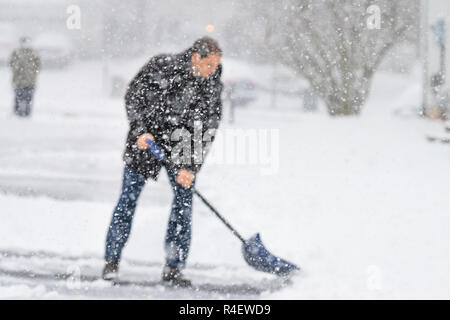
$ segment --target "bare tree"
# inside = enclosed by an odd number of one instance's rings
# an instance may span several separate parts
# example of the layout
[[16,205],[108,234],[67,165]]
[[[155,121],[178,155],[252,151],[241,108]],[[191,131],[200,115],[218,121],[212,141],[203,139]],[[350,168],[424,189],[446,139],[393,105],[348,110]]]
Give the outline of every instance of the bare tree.
[[[306,78],[319,96],[324,100],[331,115],[351,115],[358,114],[368,97],[373,76],[385,56],[394,45],[411,38],[417,29],[418,21],[418,0],[380,0],[376,1],[366,0],[285,0],[277,1],[275,7],[272,1],[261,1],[254,3],[244,13],[256,15],[256,19],[252,19],[252,30],[259,30],[263,43],[251,43],[256,41],[249,35],[251,45],[258,50],[264,45],[263,52],[272,59],[275,58]],[[377,10],[372,13],[366,10],[373,5],[374,9],[379,9],[380,24],[368,25],[368,19],[377,17]],[[264,22],[255,27],[259,19]]]

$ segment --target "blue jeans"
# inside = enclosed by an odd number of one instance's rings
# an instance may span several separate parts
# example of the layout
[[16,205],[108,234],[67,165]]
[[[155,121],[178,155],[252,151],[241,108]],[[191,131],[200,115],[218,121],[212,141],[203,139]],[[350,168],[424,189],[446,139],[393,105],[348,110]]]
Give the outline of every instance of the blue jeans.
[[[189,251],[191,238],[192,203],[193,195],[191,188],[187,189],[176,183],[176,176],[171,170],[167,169],[174,196],[165,239],[166,261],[167,265],[181,269],[184,268]],[[117,205],[114,211],[108,231],[107,235],[105,255],[106,260],[120,261],[122,251],[130,234],[133,218],[139,196],[146,182],[146,178],[143,175],[136,173],[126,166],[125,166],[123,178],[122,191]]]
[[15,114],[19,116],[26,117],[30,115],[31,113],[31,109],[34,92],[34,87],[19,87],[15,88]]

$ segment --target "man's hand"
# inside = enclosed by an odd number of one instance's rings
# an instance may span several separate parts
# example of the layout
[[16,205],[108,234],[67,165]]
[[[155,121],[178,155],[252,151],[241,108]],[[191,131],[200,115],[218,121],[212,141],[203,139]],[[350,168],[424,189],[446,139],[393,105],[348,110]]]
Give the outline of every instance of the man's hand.
[[185,169],[181,169],[178,173],[176,180],[177,183],[181,185],[185,188],[188,189],[191,185],[195,177],[194,173],[190,171]]
[[145,133],[141,135],[140,135],[137,140],[136,143],[139,149],[144,150],[150,148],[150,146],[146,141],[146,139],[150,139],[150,140],[154,141],[154,137],[149,133]]
[[[186,189],[190,187],[195,177],[194,173],[190,171],[185,169],[181,169],[178,173],[177,177],[176,178],[176,182],[182,186]],[[149,144],[145,141],[148,139],[154,141],[154,137],[149,133],[145,133],[141,135],[137,138],[136,144],[140,150],[144,150],[150,148]]]

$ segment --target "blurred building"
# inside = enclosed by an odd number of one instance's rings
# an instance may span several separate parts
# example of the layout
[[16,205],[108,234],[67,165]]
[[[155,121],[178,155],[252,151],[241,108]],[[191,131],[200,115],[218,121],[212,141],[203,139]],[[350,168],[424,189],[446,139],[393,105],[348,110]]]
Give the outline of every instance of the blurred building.
[[[68,44],[73,50],[76,57],[83,59],[97,58],[124,57],[128,58],[142,54],[151,54],[164,50],[179,50],[190,45],[196,38],[204,35],[208,32],[220,40],[221,36],[221,27],[229,18],[230,6],[229,2],[219,1],[195,0],[187,2],[176,0],[167,0],[163,2],[148,0],[100,0],[96,1],[84,0],[0,0],[0,60],[4,58],[5,52],[10,52],[13,46],[17,45],[19,37],[26,35],[36,40],[42,37],[44,43],[61,42],[60,46]],[[77,29],[71,29],[67,27],[67,21],[71,14],[67,9],[72,6],[79,6],[81,17],[81,27]]]
[[[145,13],[145,8],[140,8],[148,2],[137,0],[127,1],[125,11],[123,7],[125,2],[120,2],[115,0],[107,1],[69,0],[47,0],[43,1],[31,0],[0,0],[0,39],[4,33],[8,33],[8,41],[0,49],[0,59],[2,59],[5,51],[11,51],[11,39],[16,39],[14,45],[18,45],[16,40],[25,35],[31,37],[34,43],[42,42],[48,45],[53,42],[58,46],[65,46],[69,49],[73,49],[74,55],[81,58],[89,58],[107,55],[120,55],[121,52],[129,54],[141,49],[146,28],[142,26],[146,19],[139,19],[138,12]],[[67,28],[67,21],[70,17],[72,12],[67,10],[74,5],[80,9],[80,28]]]

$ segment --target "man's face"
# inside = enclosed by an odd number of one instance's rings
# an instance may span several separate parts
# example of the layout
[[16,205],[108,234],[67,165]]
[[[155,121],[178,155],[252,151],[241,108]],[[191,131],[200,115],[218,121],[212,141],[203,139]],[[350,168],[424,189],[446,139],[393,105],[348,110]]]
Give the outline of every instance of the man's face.
[[194,74],[205,78],[209,76],[214,73],[219,65],[221,60],[221,56],[216,54],[211,54],[204,58],[199,58],[201,57],[197,54],[199,53],[193,52],[191,60]]

